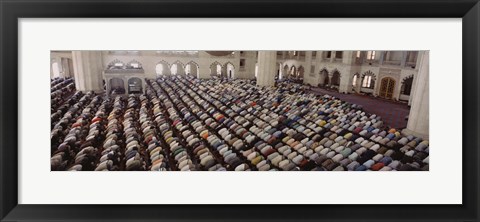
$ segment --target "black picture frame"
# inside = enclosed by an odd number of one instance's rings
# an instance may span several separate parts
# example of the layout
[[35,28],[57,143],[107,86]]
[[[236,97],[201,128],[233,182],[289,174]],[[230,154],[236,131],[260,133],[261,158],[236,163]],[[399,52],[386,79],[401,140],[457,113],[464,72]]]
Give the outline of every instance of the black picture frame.
[[[0,221],[154,221],[308,221],[479,221],[479,214],[479,134],[479,52],[480,5],[477,0],[362,0],[260,0],[256,1],[246,0],[141,0],[100,1],[86,0],[0,0],[1,31],[0,78]],[[60,18],[67,18],[174,17],[254,17],[258,18],[297,17],[308,18],[319,17],[350,18],[354,17],[389,18],[462,18],[463,51],[462,80],[463,136],[462,134],[463,166],[463,204],[459,205],[28,205],[18,204],[18,113],[18,18]],[[451,77],[460,77],[458,72]]]

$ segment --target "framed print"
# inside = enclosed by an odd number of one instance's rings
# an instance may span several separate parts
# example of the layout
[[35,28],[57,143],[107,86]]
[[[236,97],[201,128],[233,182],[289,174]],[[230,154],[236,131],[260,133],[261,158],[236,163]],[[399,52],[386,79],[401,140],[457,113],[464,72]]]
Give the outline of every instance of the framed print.
[[253,2],[221,1],[47,1],[1,1],[1,110],[0,114],[1,192],[0,213],[2,221],[75,221],[126,220],[193,221],[197,220],[352,221],[378,220],[385,221],[478,221],[478,101],[479,1],[283,1],[279,0]]

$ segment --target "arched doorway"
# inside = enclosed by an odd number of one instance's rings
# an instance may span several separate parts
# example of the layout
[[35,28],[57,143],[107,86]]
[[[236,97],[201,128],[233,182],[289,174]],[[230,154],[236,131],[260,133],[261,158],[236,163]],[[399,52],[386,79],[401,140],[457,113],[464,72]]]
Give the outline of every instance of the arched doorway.
[[334,71],[332,75],[331,81],[331,85],[335,86],[339,86],[340,84],[340,79],[341,77],[339,72],[338,71]]
[[169,75],[170,73],[170,69],[168,63],[164,62],[166,61],[163,61],[159,62],[156,66],[156,71],[157,77],[166,76],[164,75]]
[[172,75],[184,75],[185,73],[184,67],[182,63],[178,61],[174,62],[171,66],[170,70]]
[[224,66],[225,68],[225,72],[223,73],[226,73],[227,77],[231,79],[235,78],[235,68],[233,64],[229,62],[227,62]]
[[293,78],[295,77],[297,72],[297,68],[293,65],[292,65],[289,72],[289,78]]
[[408,77],[404,79],[403,79],[401,87],[401,94],[406,95],[410,95],[411,93],[412,86],[413,82],[413,76],[410,76]]
[[383,98],[392,99],[395,86],[395,81],[393,78],[389,77],[386,77],[381,80],[380,91],[379,95]]
[[213,76],[219,76],[219,78],[222,74],[222,66],[217,62],[215,62],[210,65],[210,75]]
[[125,88],[123,79],[117,78],[113,78],[109,80],[110,87],[110,91],[109,94],[117,94],[115,95],[121,94],[125,94]]
[[320,85],[326,86],[325,85],[329,84],[329,81],[328,72],[325,68],[321,70],[319,74],[320,76]]
[[299,66],[297,73],[296,78],[303,79],[304,75],[304,68],[303,66]]
[[51,66],[52,66],[53,77],[60,77],[60,73],[59,64],[58,62],[53,62]]
[[192,61],[190,61],[190,62],[186,64],[185,68],[185,72],[187,75],[191,75],[196,77],[199,78],[199,68],[198,64]]
[[355,74],[354,75],[352,79],[352,86],[354,86],[354,88],[357,84],[359,78],[359,74],[357,73]]
[[142,93],[143,91],[142,84],[142,80],[139,78],[135,77],[128,79],[128,92],[129,94],[134,93]]
[[280,79],[281,79],[286,76],[287,77],[288,77],[288,73],[289,69],[288,65],[285,65],[283,68],[283,70],[282,75]]

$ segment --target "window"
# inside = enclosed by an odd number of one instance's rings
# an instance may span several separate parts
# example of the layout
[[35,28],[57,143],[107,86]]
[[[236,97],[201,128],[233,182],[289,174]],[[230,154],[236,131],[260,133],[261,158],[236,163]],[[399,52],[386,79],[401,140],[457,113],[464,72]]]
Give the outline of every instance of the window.
[[356,58],[360,58],[361,56],[361,51],[357,51],[356,56]]
[[332,52],[333,51],[327,51],[326,56],[326,58],[331,58]]
[[355,74],[357,75],[354,75],[352,83],[352,86],[356,86],[357,80],[357,76],[359,75]]
[[241,59],[240,62],[240,67],[243,68],[245,67],[245,59]]
[[176,75],[177,74],[177,70],[178,70],[177,64],[173,64],[171,67],[171,73],[172,75]]
[[375,60],[375,53],[376,55],[375,51],[368,51],[367,54],[367,60]]
[[52,63],[53,76],[56,77],[60,76],[60,71],[59,66],[57,62],[53,62],[55,63]]
[[411,93],[411,91],[413,83],[413,76],[411,76],[403,80],[403,82],[401,88],[401,94],[406,95],[410,95]]
[[314,73],[315,68],[316,67],[312,65],[311,68],[310,73]]
[[335,56],[335,58],[340,59],[342,59],[343,55],[343,51],[336,51]]
[[374,76],[372,75],[365,75],[363,79],[362,86],[364,88],[368,88],[373,89],[375,84]]

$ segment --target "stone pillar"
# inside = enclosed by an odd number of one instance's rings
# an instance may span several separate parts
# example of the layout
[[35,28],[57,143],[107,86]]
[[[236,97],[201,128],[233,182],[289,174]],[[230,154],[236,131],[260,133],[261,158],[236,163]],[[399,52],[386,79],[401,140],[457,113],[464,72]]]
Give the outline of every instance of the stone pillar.
[[69,69],[68,58],[61,58],[62,63],[63,77],[71,77],[71,73],[70,75],[71,71]]
[[334,62],[335,58],[335,53],[336,55],[335,51],[331,51],[331,55],[330,60],[331,63]]
[[288,51],[282,51],[282,59],[286,59],[286,52]]
[[387,52],[383,51],[379,51],[380,54],[379,59],[379,65],[383,65],[385,54]]
[[102,92],[104,91],[103,84],[103,67],[101,51],[72,51],[72,55],[74,67],[76,89],[80,91],[89,91]]
[[275,82],[274,77],[275,79],[276,65],[276,51],[259,51],[258,56],[258,68],[257,85],[262,86],[274,86]]
[[407,56],[408,52],[406,51],[402,51],[401,66],[403,68],[404,68],[406,64]]
[[402,131],[405,135],[412,135],[428,139],[429,135],[429,54],[428,50],[423,52],[420,52],[421,60],[419,68],[418,73],[414,78],[418,80],[414,84],[415,93],[412,99],[411,108],[407,125],[407,128]]
[[314,82],[312,75],[311,77],[312,69],[311,71],[312,61],[312,51],[306,51],[305,56],[305,63],[303,80],[303,84],[306,84],[315,85]]

